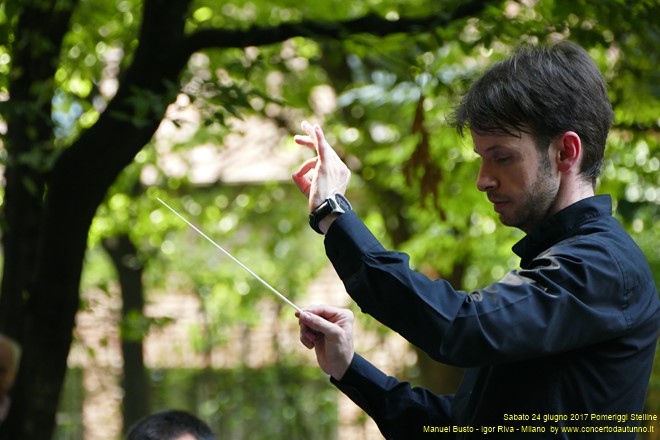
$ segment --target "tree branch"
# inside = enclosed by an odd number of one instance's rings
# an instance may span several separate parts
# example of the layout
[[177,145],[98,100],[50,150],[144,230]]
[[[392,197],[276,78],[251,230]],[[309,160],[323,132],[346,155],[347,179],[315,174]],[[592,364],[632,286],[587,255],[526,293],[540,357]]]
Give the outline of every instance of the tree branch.
[[478,0],[465,3],[450,13],[440,13],[430,16],[411,18],[403,18],[393,21],[374,14],[341,22],[304,21],[297,23],[287,23],[274,27],[255,26],[245,30],[235,30],[213,29],[202,30],[190,35],[185,42],[184,53],[191,54],[197,51],[208,48],[239,48],[251,46],[262,46],[282,42],[293,37],[305,37],[315,39],[330,39],[339,40],[352,35],[365,33],[380,36],[384,36],[399,33],[416,33],[427,32],[435,28],[446,26],[456,20],[476,15],[492,2],[487,0]]

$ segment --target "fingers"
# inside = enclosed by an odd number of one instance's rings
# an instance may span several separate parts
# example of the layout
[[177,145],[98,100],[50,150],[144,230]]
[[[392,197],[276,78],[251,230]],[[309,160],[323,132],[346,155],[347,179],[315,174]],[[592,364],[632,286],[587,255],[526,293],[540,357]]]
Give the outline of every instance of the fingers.
[[322,129],[319,124],[315,124],[313,128],[315,136],[317,140],[317,153],[321,161],[324,160],[328,150],[333,151],[332,148],[326,140]]
[[311,329],[301,326],[300,341],[307,348],[312,350],[315,346],[317,337],[316,334],[312,333]]
[[298,144],[306,146],[310,148],[315,149],[320,159],[323,160],[329,149],[332,152],[332,148],[327,141],[320,125],[316,124],[313,125],[306,121],[302,121],[301,127],[307,134],[307,136],[295,136],[294,139]]
[[315,127],[319,125],[317,124],[313,125],[308,122],[309,121],[303,120],[301,123],[301,127],[303,131],[305,131],[310,138],[313,142],[317,142],[317,137],[315,131]]
[[316,151],[318,150],[317,145],[318,141],[314,129],[315,126],[312,126],[308,121],[302,121],[301,126],[302,130],[308,134],[306,136],[302,135],[294,135],[294,141],[300,145],[305,146],[311,149]]
[[306,308],[304,312],[308,312],[311,314],[316,315],[328,321],[335,323],[342,321],[348,320],[353,321],[353,314],[350,310],[342,308],[332,306],[328,305],[313,305]]
[[316,150],[316,144],[315,140],[314,140],[308,136],[299,135],[295,135],[294,138],[294,142],[302,146],[305,146],[313,150]]
[[305,196],[309,197],[310,192],[311,188],[311,179],[307,178],[307,173],[315,168],[319,159],[315,156],[314,158],[307,160],[292,176],[294,182]]
[[299,320],[303,325],[308,327],[312,330],[322,333],[324,335],[332,335],[337,333],[340,329],[337,325],[319,316],[312,313],[307,312],[303,312],[300,316]]
[[342,333],[346,327],[351,328],[353,319],[353,313],[349,310],[323,305],[311,306],[301,313],[296,313],[301,327],[300,334],[300,341],[308,348],[314,348],[316,344],[322,337],[327,336],[335,339]]
[[327,306],[313,306],[297,314],[301,328],[301,341],[306,347],[315,349],[317,361],[324,372],[339,380],[344,376],[352,361],[354,354],[352,330],[353,315],[350,310]]
[[313,306],[308,308],[300,314],[297,314],[301,328],[301,342],[309,348],[316,345],[324,336],[334,340],[342,339],[342,334],[347,333],[352,335],[352,327],[354,318],[353,314],[350,310],[338,308],[330,306],[320,305],[322,306]]
[[344,194],[350,180],[351,172],[326,139],[323,131],[318,123],[313,125],[304,120],[300,125],[307,135],[294,136],[295,142],[316,151],[316,157],[305,162],[292,176],[294,181],[303,194],[307,196],[309,205],[310,211],[322,204],[325,199],[334,193]]
[[299,318],[300,332],[300,341],[305,347],[309,349],[313,349],[319,339],[323,337],[323,335],[313,330],[308,326],[304,324],[300,320],[301,314],[296,311],[295,316]]

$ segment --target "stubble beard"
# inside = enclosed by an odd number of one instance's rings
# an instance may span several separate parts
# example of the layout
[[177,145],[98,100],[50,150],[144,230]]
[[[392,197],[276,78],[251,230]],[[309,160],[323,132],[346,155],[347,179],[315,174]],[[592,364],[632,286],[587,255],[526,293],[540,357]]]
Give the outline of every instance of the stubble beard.
[[546,218],[552,210],[556,202],[559,188],[559,180],[553,178],[550,169],[550,163],[541,160],[537,172],[537,178],[526,192],[518,208],[510,216],[506,217],[500,215],[500,219],[503,224],[507,226],[515,227],[529,233],[542,221]]

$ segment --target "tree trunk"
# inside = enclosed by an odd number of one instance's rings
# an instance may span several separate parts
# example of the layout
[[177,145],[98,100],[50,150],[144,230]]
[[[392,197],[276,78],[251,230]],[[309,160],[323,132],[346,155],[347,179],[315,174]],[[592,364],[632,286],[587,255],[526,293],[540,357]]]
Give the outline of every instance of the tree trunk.
[[[41,231],[46,176],[53,153],[53,134],[51,116],[52,78],[55,72],[60,45],[77,0],[56,8],[53,2],[36,0],[22,10],[17,26],[9,88],[11,103],[4,114],[8,128],[5,144],[8,153],[4,207],[3,240],[4,259],[0,305],[0,328],[19,341],[23,349],[21,365],[12,395],[12,406],[7,420],[0,427],[0,438],[46,438],[50,435],[54,413],[66,366],[66,353],[63,357],[59,346],[69,344],[71,337],[71,326],[66,333],[60,332],[62,320],[73,319],[57,312],[62,307],[71,306],[57,297],[57,278],[47,291],[58,305],[49,311],[52,301],[41,305],[35,301],[36,263],[40,257]],[[32,325],[43,311],[48,315],[36,330]],[[50,371],[45,375],[33,373],[36,366]],[[40,392],[33,395],[28,390],[28,383]],[[40,437],[33,437],[32,433],[45,434]],[[51,417],[40,417],[50,411]],[[47,40],[49,45],[39,44]]]
[[[7,114],[8,135],[6,139],[8,162],[3,241],[5,248],[2,291],[0,302],[0,327],[19,340],[24,349],[21,365],[13,392],[13,404],[8,418],[0,427],[0,438],[14,438],[24,440],[43,440],[53,438],[56,412],[67,366],[67,361],[79,299],[79,285],[89,226],[110,185],[155,132],[175,91],[173,87],[185,62],[184,53],[180,51],[188,1],[146,0],[140,42],[133,63],[123,78],[117,94],[97,123],[60,155],[52,168],[47,170],[48,160],[40,167],[18,166],[42,152],[52,145],[52,128],[50,124],[50,96],[33,96],[36,84],[51,84],[63,34],[70,15],[65,15],[59,2],[32,2],[24,7],[16,34],[18,50],[13,65],[17,74],[10,79],[10,96],[17,110]],[[150,101],[149,112],[136,119],[135,95],[141,93],[148,97],[159,96],[159,101]],[[44,33],[44,23],[52,23],[53,32],[35,38],[36,33]],[[43,46],[33,47],[44,41],[49,41],[50,54],[44,54]],[[43,130],[21,131],[38,123],[44,126]],[[57,14],[43,5],[58,4]],[[44,103],[37,111],[29,108],[32,103]],[[67,3],[69,12],[76,6],[74,1]]]
[[111,258],[117,272],[121,288],[122,304],[121,345],[124,364],[123,387],[124,391],[123,406],[123,416],[124,430],[128,429],[134,422],[149,414],[150,410],[149,381],[143,358],[143,330],[147,329],[134,320],[143,316],[144,298],[142,278],[143,272],[143,266],[137,253],[137,249],[127,234],[121,234],[103,241],[103,246]]
[[339,39],[353,33],[388,34],[445,25],[452,20],[474,14],[484,7],[483,1],[465,3],[451,15],[430,17],[392,22],[372,15],[342,23],[309,22],[298,25],[285,24],[279,27],[230,30],[202,30],[188,36],[184,34],[185,17],[191,0],[144,0],[138,47],[127,71],[122,75],[117,93],[97,122],[56,158],[53,140],[51,105],[62,40],[78,1],[32,0],[20,3],[20,15],[12,45],[12,72],[9,78],[10,105],[5,105],[7,165],[2,237],[4,251],[2,289],[0,300],[0,329],[19,340],[23,348],[23,356],[13,393],[13,404],[7,420],[0,427],[0,437],[25,440],[46,440],[51,438],[55,427],[55,416],[65,373],[79,299],[79,286],[89,226],[110,185],[152,136],[178,89],[178,78],[191,52],[209,47],[239,47],[277,43],[294,36]]

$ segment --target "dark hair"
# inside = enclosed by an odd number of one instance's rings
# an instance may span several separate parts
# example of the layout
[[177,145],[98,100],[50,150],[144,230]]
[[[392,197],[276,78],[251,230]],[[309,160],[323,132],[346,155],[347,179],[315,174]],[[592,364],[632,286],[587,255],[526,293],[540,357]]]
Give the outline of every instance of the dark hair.
[[196,440],[215,440],[215,436],[209,427],[201,420],[191,414],[184,411],[176,410],[169,410],[150,415],[135,423],[128,432],[126,440],[172,440],[184,434],[190,434],[194,436]]
[[527,132],[533,136],[539,149],[545,150],[553,139],[567,131],[575,131],[581,139],[583,151],[580,173],[594,185],[601,170],[607,136],[614,117],[611,105],[608,99],[605,81],[593,60],[583,48],[568,41],[564,41],[549,47],[519,47],[511,58],[497,63],[488,69],[483,76],[475,81],[461,101],[453,116],[453,123],[462,136],[466,128],[482,134],[490,133],[520,136],[520,132]]

